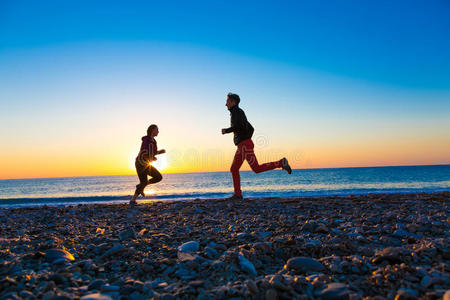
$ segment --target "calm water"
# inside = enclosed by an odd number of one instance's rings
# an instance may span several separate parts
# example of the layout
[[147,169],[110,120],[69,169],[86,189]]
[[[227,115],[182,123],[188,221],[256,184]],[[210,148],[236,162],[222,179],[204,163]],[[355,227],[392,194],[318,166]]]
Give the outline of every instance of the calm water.
[[[431,166],[383,167],[294,170],[291,176],[282,171],[276,170],[258,174],[247,171],[241,171],[242,188],[245,197],[315,196],[378,193],[397,193],[450,191],[450,165]],[[54,204],[73,204],[80,203],[128,201],[133,193],[138,180],[137,176],[131,175],[123,176],[107,176],[5,180],[0,180],[0,206],[12,206]],[[232,194],[232,180],[229,172],[212,173],[163,174],[164,178],[162,182],[146,188],[147,200],[155,199],[159,200],[168,199],[223,198]]]

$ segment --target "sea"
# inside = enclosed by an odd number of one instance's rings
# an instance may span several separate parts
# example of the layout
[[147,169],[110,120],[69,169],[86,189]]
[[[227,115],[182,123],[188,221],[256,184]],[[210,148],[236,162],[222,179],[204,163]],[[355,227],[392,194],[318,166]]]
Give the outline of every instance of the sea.
[[[412,193],[423,192],[428,193],[435,192],[450,191],[450,165],[433,165],[429,166],[362,167],[352,168],[296,169],[289,176],[285,171],[277,170],[256,174],[250,171],[241,171],[241,182],[244,198],[273,197],[293,197],[362,195],[372,193]],[[136,175],[119,175],[117,176],[102,176],[0,180],[0,207],[38,206],[43,205],[72,205],[94,203],[124,203],[129,201],[139,180]],[[232,178],[230,172],[180,173],[167,174],[163,173],[163,181],[146,187],[146,198],[137,198],[145,202],[202,199],[219,199],[231,196],[233,192]]]

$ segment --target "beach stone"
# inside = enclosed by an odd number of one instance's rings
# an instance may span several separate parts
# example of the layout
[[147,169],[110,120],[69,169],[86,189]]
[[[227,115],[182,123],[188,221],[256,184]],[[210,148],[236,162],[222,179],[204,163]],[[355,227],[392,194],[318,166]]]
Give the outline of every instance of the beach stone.
[[180,246],[179,245],[178,251],[186,253],[191,252],[197,252],[199,249],[199,242],[195,241],[190,241],[185,243]]
[[0,298],[0,300],[19,300],[21,299],[17,294],[16,292],[11,292],[7,293]]
[[72,300],[73,298],[66,295],[56,295],[58,296],[54,296],[49,299],[51,300]]
[[405,249],[404,249],[400,247],[388,247],[376,253],[376,258],[373,259],[373,263],[380,263],[384,260],[389,262],[390,263],[400,263],[403,261],[403,257],[405,254]]
[[432,282],[432,278],[430,276],[426,275],[422,278],[422,279],[420,283],[424,288],[428,288],[431,282]]
[[412,300],[417,299],[418,292],[414,290],[410,289],[401,289],[397,291],[395,298],[395,300]]
[[61,260],[65,262],[72,261],[76,260],[75,259],[73,255],[67,251],[63,249],[48,249],[50,250],[46,250],[43,254],[45,259],[50,262],[55,263],[59,263]]
[[294,257],[289,259],[284,267],[285,269],[292,270],[292,269],[296,271],[304,273],[307,272],[312,272],[323,271],[325,268],[323,264],[316,260],[308,257]]
[[106,284],[101,286],[101,291],[104,292],[115,292],[120,290],[120,287],[115,285],[110,285]]
[[313,239],[309,239],[311,240],[307,240],[304,246],[307,247],[313,247],[322,245],[322,242],[319,240]]
[[256,284],[253,280],[250,279],[246,281],[246,285],[249,291],[253,294],[258,294],[259,292],[258,286]]
[[55,284],[59,285],[64,283],[67,282],[67,279],[63,276],[59,274],[52,274],[48,276],[48,280],[55,282]]
[[88,286],[88,290],[99,290],[102,286],[106,284],[106,282],[105,281],[101,279],[99,279],[92,281]]
[[450,300],[450,290],[447,290],[444,295],[443,298],[443,300]]
[[314,232],[317,233],[321,233],[325,234],[329,232],[329,231],[326,225],[321,223],[315,228],[314,227]]
[[35,299],[36,297],[31,292],[26,290],[23,290],[19,292],[19,296],[22,298],[29,299]]
[[121,244],[116,244],[118,245],[115,245],[105,252],[103,254],[101,257],[102,258],[106,258],[110,256],[118,254],[124,251],[126,251],[126,247],[125,246]]
[[280,275],[276,275],[270,278],[269,282],[274,289],[279,290],[284,291],[288,289],[286,285],[283,282],[284,278]]
[[397,229],[399,230],[394,231],[392,235],[396,237],[401,238],[413,237],[414,236],[410,233],[402,229]]
[[252,262],[251,262],[247,259],[241,254],[238,255],[238,256],[240,268],[245,272],[254,277],[258,276],[255,268]]
[[193,280],[195,281],[190,281],[188,284],[191,286],[197,288],[195,287],[200,287],[204,285],[205,281],[203,280]]
[[187,253],[178,251],[177,255],[178,259],[182,262],[191,261],[195,261],[198,257],[198,255],[191,253]]
[[119,239],[122,241],[129,239],[134,239],[135,237],[135,232],[133,228],[128,228],[130,229],[122,230],[119,234]]
[[268,300],[276,300],[278,299],[278,295],[276,290],[274,289],[268,289],[265,294],[265,299]]
[[264,238],[272,236],[272,232],[259,232],[258,235],[262,238]]
[[251,236],[250,234],[243,232],[236,234],[236,238],[241,240],[250,238]]
[[137,235],[138,237],[142,237],[146,234],[148,230],[145,228],[141,230],[140,230]]
[[350,292],[345,284],[341,283],[331,283],[326,285],[324,289],[320,292],[320,298],[324,300],[348,300],[350,295]]
[[307,221],[302,225],[301,230],[303,231],[310,232],[314,232],[314,230],[317,226],[317,224],[313,221]]
[[206,256],[212,259],[216,257],[218,255],[218,251],[212,248],[207,246],[207,248],[206,246],[204,250],[206,255]]
[[223,231],[222,228],[218,227],[215,227],[210,230],[214,231],[212,232],[219,233]]
[[92,293],[94,294],[89,294],[84,296],[79,299],[81,300],[112,300],[112,298],[110,296],[98,293]]
[[162,300],[175,300],[176,298],[176,296],[169,294],[164,294],[160,295],[157,299]]
[[140,293],[136,291],[132,293],[127,297],[131,300],[143,300],[148,299]]

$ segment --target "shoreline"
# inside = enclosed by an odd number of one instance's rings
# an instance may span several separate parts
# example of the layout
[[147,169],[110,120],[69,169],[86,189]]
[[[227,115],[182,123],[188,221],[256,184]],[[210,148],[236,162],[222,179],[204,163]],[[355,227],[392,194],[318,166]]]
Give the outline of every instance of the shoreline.
[[[0,209],[26,208],[37,207],[69,207],[81,205],[114,205],[127,204],[132,195],[120,195],[116,196],[110,195],[104,196],[80,196],[48,197],[26,198],[0,198]],[[389,196],[396,195],[400,196],[409,195],[429,195],[450,193],[450,190],[442,191],[419,191],[421,192],[409,191],[401,192],[397,191],[389,192],[372,192],[356,194],[354,193],[347,193],[323,195],[288,196],[269,196],[261,197],[253,196],[244,198],[244,200],[273,199],[317,199],[328,198],[332,199],[337,198],[360,197],[385,196]],[[170,195],[164,195],[153,197],[149,196],[143,199],[140,196],[137,200],[138,204],[147,204],[160,202],[164,203],[171,202],[212,201],[218,201],[225,200],[227,197],[219,198],[184,197],[182,196],[178,197]],[[29,201],[34,201],[38,203],[29,203]],[[17,203],[6,203],[11,201]],[[100,200],[102,199],[109,199],[107,200]]]
[[60,206],[0,208],[0,297],[8,295],[26,299],[64,297],[59,299],[76,299],[91,294],[102,294],[108,299],[193,299],[226,299],[232,297],[243,299],[373,299],[428,299],[441,299],[450,286],[450,192],[434,193],[376,194],[346,196],[253,198],[242,201],[228,201],[221,199],[208,199],[184,201],[165,201],[155,200],[132,207],[127,204],[87,204]]

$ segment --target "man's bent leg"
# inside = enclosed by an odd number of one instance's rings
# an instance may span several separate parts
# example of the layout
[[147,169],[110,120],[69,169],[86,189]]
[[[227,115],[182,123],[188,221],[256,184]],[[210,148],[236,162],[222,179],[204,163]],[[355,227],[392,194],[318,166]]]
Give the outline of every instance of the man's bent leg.
[[282,160],[266,163],[260,165],[258,162],[254,152],[254,145],[252,141],[248,139],[249,143],[248,141],[244,146],[243,149],[245,156],[245,158],[249,164],[251,168],[255,173],[259,173],[278,168],[282,168]]

